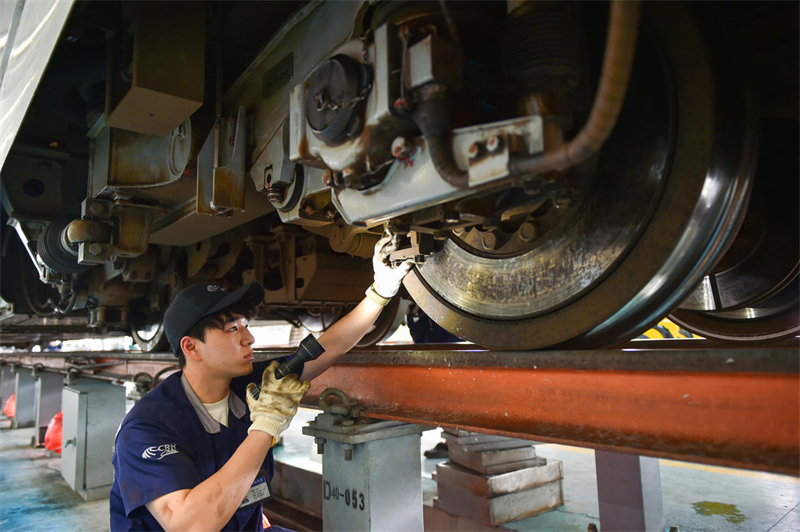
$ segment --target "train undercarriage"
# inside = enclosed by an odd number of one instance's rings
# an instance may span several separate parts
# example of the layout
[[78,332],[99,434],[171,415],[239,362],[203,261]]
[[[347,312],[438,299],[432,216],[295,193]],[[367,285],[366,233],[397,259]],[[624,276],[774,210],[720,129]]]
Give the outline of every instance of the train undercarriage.
[[385,226],[390,225],[400,245],[392,260],[414,259],[401,301],[391,304],[363,345],[378,343],[395,328],[410,301],[445,330],[484,347],[507,350],[606,348],[632,339],[667,315],[684,328],[707,338],[752,344],[781,340],[800,332],[798,201],[798,7],[796,3],[654,3],[313,1],[309,2],[60,2],[61,7],[9,2],[0,78],[5,117],[1,140],[2,254],[0,289],[0,344],[19,347],[76,336],[130,334],[144,352],[165,347],[161,318],[173,295],[190,284],[210,281],[230,289],[256,279],[268,289],[260,316],[323,330],[360,301],[373,278],[369,258]]

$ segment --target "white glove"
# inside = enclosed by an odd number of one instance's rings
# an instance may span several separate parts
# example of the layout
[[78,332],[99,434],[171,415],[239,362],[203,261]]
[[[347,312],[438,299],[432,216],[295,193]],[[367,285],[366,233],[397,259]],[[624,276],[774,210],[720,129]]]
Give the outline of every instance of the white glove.
[[384,298],[389,299],[396,295],[404,278],[414,263],[410,258],[396,267],[392,267],[389,261],[389,256],[397,247],[392,236],[387,230],[379,241],[376,243],[373,258],[374,281],[373,288],[378,295]]
[[257,399],[255,397],[258,387],[253,383],[248,384],[246,396],[252,423],[248,430],[248,434],[253,430],[263,431],[273,436],[276,442],[281,433],[288,427],[297,410],[300,401],[310,387],[310,381],[300,382],[295,374],[291,374],[279,380],[275,376],[275,370],[279,365],[278,361],[273,361],[263,372],[260,393]]

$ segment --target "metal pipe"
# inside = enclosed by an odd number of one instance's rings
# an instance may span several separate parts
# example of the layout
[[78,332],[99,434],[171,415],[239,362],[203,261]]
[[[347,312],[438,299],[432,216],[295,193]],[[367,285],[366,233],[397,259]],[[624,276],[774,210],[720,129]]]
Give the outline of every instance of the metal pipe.
[[509,167],[512,177],[527,177],[553,171],[561,171],[581,163],[597,152],[608,137],[616,124],[627,90],[635,54],[640,14],[640,1],[614,0],[611,6],[605,54],[599,86],[589,118],[586,124],[573,140],[552,151],[532,156],[513,158],[509,161]]
[[428,145],[431,161],[442,179],[457,188],[466,188],[468,184],[468,173],[458,167],[453,156],[452,141],[450,104],[447,95],[447,87],[439,84],[432,84],[421,87],[417,92],[415,105],[410,117],[420,130]]

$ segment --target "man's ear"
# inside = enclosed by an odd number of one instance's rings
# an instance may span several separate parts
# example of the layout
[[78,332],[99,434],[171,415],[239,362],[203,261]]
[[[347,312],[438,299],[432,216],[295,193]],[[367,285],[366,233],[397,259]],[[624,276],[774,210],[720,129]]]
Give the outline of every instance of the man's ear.
[[180,345],[182,349],[186,359],[196,360],[198,361],[202,360],[202,356],[199,349],[199,339],[188,336],[184,336],[181,340]]

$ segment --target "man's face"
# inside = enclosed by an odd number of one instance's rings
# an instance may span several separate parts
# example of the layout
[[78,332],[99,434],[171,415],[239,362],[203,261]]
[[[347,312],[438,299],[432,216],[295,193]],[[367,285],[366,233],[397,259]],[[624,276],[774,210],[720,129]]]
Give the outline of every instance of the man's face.
[[254,339],[248,328],[248,320],[241,316],[235,316],[234,320],[226,323],[222,330],[209,328],[205,332],[205,341],[198,343],[204,366],[218,374],[228,376],[232,378],[249,374],[253,368],[253,353],[252,346]]

